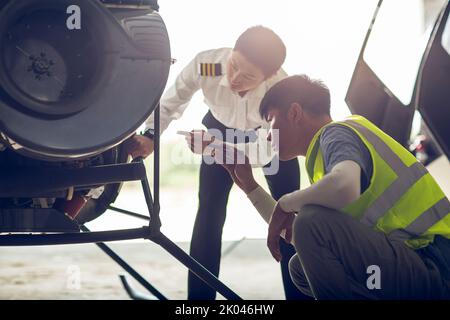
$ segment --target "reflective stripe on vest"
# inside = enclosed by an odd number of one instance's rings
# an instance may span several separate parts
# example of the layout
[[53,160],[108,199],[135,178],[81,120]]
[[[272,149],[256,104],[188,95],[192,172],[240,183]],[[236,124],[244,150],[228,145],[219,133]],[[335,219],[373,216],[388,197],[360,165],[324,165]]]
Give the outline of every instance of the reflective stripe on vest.
[[404,229],[399,229],[395,230],[389,234],[390,238],[404,241],[413,238],[418,237],[424,233],[432,226],[439,221],[445,217],[450,211],[450,202],[447,198],[443,198],[437,203],[429,209],[424,212],[414,221]]
[[[369,143],[378,155],[395,174],[396,176],[388,186],[375,198],[372,197],[372,203],[368,202],[361,214],[359,218],[362,223],[370,227],[375,228],[380,218],[393,209],[402,197],[422,178],[429,173],[422,164],[418,162],[414,162],[408,167],[396,152],[380,137],[374,132],[367,127],[353,120],[349,119],[341,123],[353,128],[356,131]],[[433,205],[422,212],[416,210],[417,217],[407,225],[400,228],[395,228],[392,232],[386,231],[391,239],[396,239],[405,241],[411,239],[418,238],[434,225],[446,217],[450,212],[450,201],[444,196],[440,200],[436,200]],[[312,182],[316,182],[321,179],[324,174],[323,162],[322,155],[319,156],[319,139],[321,130],[313,139],[314,144],[307,160],[307,170]]]
[[[348,119],[347,123],[359,131],[374,147],[378,154],[382,155],[385,161],[399,177],[367,208],[360,221],[365,224],[374,227],[379,218],[392,208],[409,189],[427,173],[426,168],[419,162],[414,163],[411,167],[407,167],[393,150],[387,146],[379,137],[370,130],[354,121]],[[450,213],[450,203],[448,199],[444,197],[432,207],[420,214],[420,216],[404,229],[398,229],[393,231],[390,235],[390,237],[404,240],[418,236],[423,233],[440,220]]]

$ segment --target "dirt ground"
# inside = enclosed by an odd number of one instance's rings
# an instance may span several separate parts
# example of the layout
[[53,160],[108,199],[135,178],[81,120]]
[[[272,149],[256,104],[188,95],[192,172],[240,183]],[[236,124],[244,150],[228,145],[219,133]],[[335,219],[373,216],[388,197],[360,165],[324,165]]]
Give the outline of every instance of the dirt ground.
[[[84,245],[33,247],[0,247],[0,299],[129,299],[117,275],[124,273],[123,269],[93,244]],[[279,266],[271,257],[264,240],[244,240],[229,253],[223,256],[220,279],[244,299],[284,299]],[[143,275],[149,282],[170,299],[186,299],[187,269],[156,244],[144,242],[145,243],[118,243],[110,244],[113,249]],[[131,285],[146,294],[144,289],[129,276]],[[228,242],[222,247],[225,251],[234,243]],[[179,244],[185,251],[188,247],[187,242]],[[224,299],[219,294],[218,299]]]

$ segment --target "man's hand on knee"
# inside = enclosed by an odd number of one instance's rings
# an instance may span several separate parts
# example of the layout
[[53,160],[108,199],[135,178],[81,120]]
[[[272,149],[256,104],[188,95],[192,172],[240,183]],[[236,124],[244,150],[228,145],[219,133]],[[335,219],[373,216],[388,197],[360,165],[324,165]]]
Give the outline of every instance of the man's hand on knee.
[[294,213],[285,212],[281,207],[279,202],[278,202],[272,214],[269,224],[268,232],[267,245],[271,253],[275,260],[279,262],[282,258],[279,245],[279,239],[280,235],[284,237],[286,242],[290,243],[292,239],[292,225],[295,217]]

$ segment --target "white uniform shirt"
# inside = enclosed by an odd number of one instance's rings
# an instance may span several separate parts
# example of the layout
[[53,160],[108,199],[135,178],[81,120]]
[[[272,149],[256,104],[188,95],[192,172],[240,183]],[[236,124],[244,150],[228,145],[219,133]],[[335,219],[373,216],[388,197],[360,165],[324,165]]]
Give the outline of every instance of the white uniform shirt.
[[[215,118],[225,126],[245,131],[255,129],[259,127],[268,131],[269,127],[269,123],[260,117],[259,110],[260,102],[269,88],[288,75],[281,69],[274,75],[262,83],[256,88],[248,92],[242,97],[238,93],[231,90],[226,74],[226,64],[232,52],[232,48],[221,48],[201,52],[183,69],[176,79],[174,84],[169,88],[163,96],[160,102],[160,132],[162,133],[169,125],[171,121],[180,118],[188,105],[195,92],[201,89],[204,96],[204,101]],[[200,63],[210,63],[214,64],[219,63],[222,65],[222,74],[218,76],[201,76],[200,69]],[[146,121],[146,129],[154,129],[154,120],[153,115]],[[259,143],[266,142],[267,134],[262,134],[258,133],[258,139]],[[258,161],[262,166],[263,162],[268,163],[273,155],[268,159]],[[253,159],[250,159],[252,163],[257,162]]]

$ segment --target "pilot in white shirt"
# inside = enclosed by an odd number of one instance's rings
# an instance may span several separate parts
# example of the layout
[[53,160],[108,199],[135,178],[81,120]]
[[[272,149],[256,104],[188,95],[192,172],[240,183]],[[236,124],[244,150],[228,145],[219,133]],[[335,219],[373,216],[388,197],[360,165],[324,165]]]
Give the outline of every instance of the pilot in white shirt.
[[[233,49],[229,48],[214,49],[199,53],[181,72],[174,83],[163,96],[160,103],[160,132],[164,131],[172,121],[181,117],[192,97],[198,90],[202,90],[205,103],[209,109],[202,122],[212,136],[245,151],[250,158],[254,154],[248,152],[248,145],[267,146],[267,136],[270,125],[260,114],[259,109],[260,103],[268,89],[287,75],[281,68],[286,56],[286,49],[281,39],[270,29],[260,26],[256,26],[248,29],[239,37]],[[218,277],[220,262],[222,229],[225,221],[228,196],[233,182],[227,171],[220,164],[207,162],[204,156],[200,169],[199,206],[193,232],[190,251],[190,255]],[[272,152],[259,152],[251,161],[267,168],[273,168],[272,164],[276,162],[276,173],[269,174],[265,171],[269,188],[274,199],[278,199],[283,195],[299,189],[300,173],[297,159],[281,162]],[[152,115],[146,122],[145,134],[135,136],[126,142],[125,147],[128,153],[134,158],[140,156],[147,157],[153,150],[154,119]],[[280,242],[283,258],[281,266],[286,299],[296,299],[304,297],[293,284],[288,271],[288,263],[295,250],[281,239]],[[189,272],[188,283],[188,299],[215,299],[216,292],[193,274]],[[206,157],[211,140],[205,139],[200,145],[201,151]],[[190,146],[193,151],[198,147],[191,142]],[[246,136],[245,141],[234,138]],[[229,136],[230,130],[236,134]]]
[[[213,134],[219,141],[228,141],[226,129],[237,129],[228,132],[230,138],[233,134],[237,137],[248,137],[249,143],[246,148],[241,143],[235,146],[245,152],[253,166],[262,167],[271,161],[275,154],[267,140],[267,136],[270,126],[259,114],[259,105],[264,95],[273,84],[288,76],[281,68],[273,75],[259,83],[255,88],[248,91],[242,96],[233,87],[227,73],[227,63],[232,56],[233,48],[221,48],[201,52],[186,66],[177,78],[174,85],[169,88],[162,98],[160,104],[160,129],[161,133],[169,126],[170,122],[180,118],[190,102],[192,97],[198,90],[202,90],[205,104],[209,107],[209,113],[205,116],[203,123],[208,129],[213,128],[217,129],[216,122],[220,122],[224,130],[219,130],[220,136]],[[146,127],[145,131],[152,136],[154,128],[154,119],[153,114],[146,122]]]

